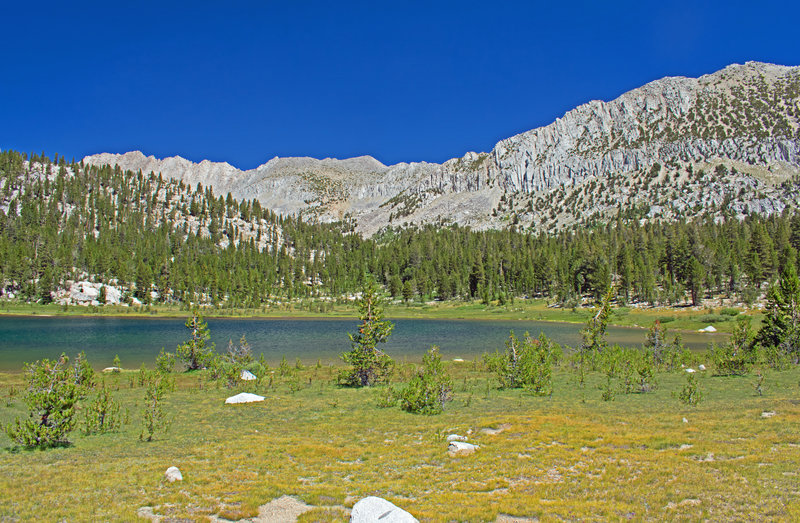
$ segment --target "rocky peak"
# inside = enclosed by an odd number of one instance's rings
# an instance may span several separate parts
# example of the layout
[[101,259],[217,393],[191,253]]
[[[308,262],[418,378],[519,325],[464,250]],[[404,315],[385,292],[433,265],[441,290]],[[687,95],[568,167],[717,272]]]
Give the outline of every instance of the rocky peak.
[[[118,165],[124,169],[160,172],[166,176],[213,186],[218,194],[232,193],[236,198],[258,198],[263,205],[279,212],[301,214],[306,218],[329,220],[355,216],[361,231],[369,234],[385,226],[444,220],[480,227],[505,227],[512,213],[539,228],[543,222],[534,210],[503,209],[504,194],[518,195],[533,207],[533,198],[543,198],[555,190],[565,200],[594,180],[602,186],[624,187],[635,207],[636,190],[643,174],[664,167],[660,182],[679,192],[678,181],[686,182],[686,170],[719,163],[752,177],[763,170],[779,176],[771,181],[778,184],[800,170],[800,68],[753,62],[733,65],[699,78],[669,77],[656,80],[607,102],[591,101],[572,110],[550,124],[500,141],[490,153],[471,152],[443,163],[404,163],[388,166],[369,156],[346,159],[274,158],[253,170],[241,171],[226,163],[203,162],[196,164],[179,157],[160,160],[137,151],[120,155],[102,154],[84,158],[86,163]],[[594,202],[583,211],[598,210]],[[596,202],[584,194],[585,201]]]

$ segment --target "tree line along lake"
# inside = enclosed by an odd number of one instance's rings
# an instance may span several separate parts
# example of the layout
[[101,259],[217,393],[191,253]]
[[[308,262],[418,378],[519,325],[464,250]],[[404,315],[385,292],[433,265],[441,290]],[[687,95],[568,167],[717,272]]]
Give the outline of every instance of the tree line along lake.
[[[84,350],[89,362],[96,368],[110,367],[115,355],[119,355],[123,368],[138,368],[142,363],[151,367],[161,348],[171,352],[188,338],[189,332],[181,318],[56,317],[0,316],[0,371],[21,371],[24,363],[44,358],[55,358],[63,352],[72,357]],[[536,338],[541,331],[563,346],[576,347],[580,342],[581,324],[534,321],[492,320],[447,320],[397,319],[392,337],[381,347],[397,361],[419,361],[430,346],[438,345],[444,359],[462,358],[468,360],[487,352],[502,350],[511,329],[520,337],[526,331]],[[269,364],[276,364],[285,356],[292,364],[298,357],[304,364],[338,362],[340,354],[351,347],[347,334],[355,331],[359,322],[355,319],[244,319],[208,318],[207,323],[218,352],[224,352],[230,339],[236,344],[244,334],[255,355],[263,354]],[[645,342],[646,329],[609,326],[607,341],[630,347],[639,347]],[[685,332],[681,334],[685,345],[692,350],[704,349],[713,341],[722,341],[724,337],[712,334]]]

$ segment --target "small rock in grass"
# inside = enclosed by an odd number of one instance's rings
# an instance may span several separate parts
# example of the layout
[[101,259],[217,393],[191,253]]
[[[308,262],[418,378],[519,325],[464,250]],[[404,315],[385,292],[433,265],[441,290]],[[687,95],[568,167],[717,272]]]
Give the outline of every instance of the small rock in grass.
[[165,475],[165,479],[171,483],[177,481],[182,481],[183,477],[179,469],[175,466],[171,466],[166,470]]
[[462,441],[462,442],[467,440],[466,436],[464,436],[457,434],[451,434],[446,437],[446,439],[448,443],[454,441]]
[[241,393],[234,396],[227,398],[225,402],[227,404],[247,403],[254,402],[264,401],[265,397],[250,393]]
[[118,373],[122,370],[120,369],[122,368],[113,366],[111,367],[104,368],[102,372],[107,373]]
[[699,370],[701,371],[705,371],[706,369],[705,365],[701,364],[698,367]]
[[456,362],[464,362],[464,359],[460,358],[454,358],[453,361]]
[[376,522],[387,523],[418,523],[418,520],[409,513],[386,500],[375,496],[370,496],[360,500],[353,506],[350,521],[352,523],[372,523]]
[[761,418],[770,418],[774,416],[775,416],[776,412],[772,411],[765,411],[761,413]]
[[256,380],[257,378],[254,374],[249,371],[245,369],[241,371],[240,379],[242,380],[249,381]]
[[137,514],[140,518],[144,519],[148,519],[151,521],[158,523],[162,518],[154,513],[153,507],[148,506],[144,506],[137,509]]
[[460,456],[473,454],[476,450],[480,448],[479,446],[474,444],[468,443],[461,441],[453,441],[449,443],[448,449],[448,453],[451,457],[454,456]]
[[688,422],[687,418],[683,417],[682,420],[683,423],[688,423]]
[[505,423],[500,425],[496,428],[484,428],[480,429],[480,433],[488,435],[497,435],[512,427],[510,424]]

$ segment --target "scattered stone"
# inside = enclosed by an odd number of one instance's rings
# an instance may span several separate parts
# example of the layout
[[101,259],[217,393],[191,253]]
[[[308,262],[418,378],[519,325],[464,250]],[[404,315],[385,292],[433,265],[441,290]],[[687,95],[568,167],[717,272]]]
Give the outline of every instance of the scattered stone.
[[682,444],[679,448],[678,450],[685,450],[690,449],[694,446],[690,444]]
[[454,358],[453,361],[456,362],[464,362],[465,360],[461,358]]
[[153,507],[149,506],[142,506],[137,511],[137,516],[143,519],[148,519],[155,523],[159,523],[163,517],[154,513]]
[[691,368],[687,368],[686,370],[685,368],[685,372],[690,373],[695,373],[696,371],[696,370]]
[[252,521],[257,522],[295,522],[300,515],[313,509],[314,507],[304,503],[296,498],[284,495],[279,498],[274,499],[268,503],[259,507],[259,515]]
[[761,418],[770,418],[776,415],[776,412],[772,411],[765,411],[761,413]]
[[682,420],[683,423],[688,423],[688,422],[687,418],[683,417]]
[[451,457],[458,456],[468,455],[472,454],[481,447],[477,445],[461,441],[453,441],[449,443],[448,449],[448,453]]
[[240,377],[241,380],[249,381],[256,380],[257,378],[254,374],[247,370],[242,370]]
[[698,367],[699,370],[701,371],[705,371],[706,369],[705,365],[701,364]]
[[464,436],[457,434],[451,434],[446,437],[446,439],[448,443],[454,441],[462,441],[462,442],[467,440],[466,436]]
[[540,521],[536,518],[533,518],[517,516],[513,516],[505,514],[498,514],[495,523],[520,523],[535,522]]
[[178,468],[173,465],[166,470],[165,475],[165,479],[171,483],[177,481],[182,481],[183,479],[182,474]]
[[353,523],[418,523],[418,520],[410,514],[387,500],[374,496],[370,496],[362,499],[354,505],[351,514],[350,522]]
[[233,404],[244,403],[257,402],[264,401],[265,397],[250,393],[241,393],[234,396],[227,398],[225,401],[226,404]]
[[110,367],[104,368],[102,372],[107,373],[117,373],[121,372],[122,369],[119,367],[114,366]]
[[669,502],[664,509],[673,510],[679,507],[692,506],[696,506],[701,504],[701,501],[699,499],[690,498],[682,500],[678,503],[673,502]]
[[484,428],[480,429],[480,433],[488,435],[496,435],[501,433],[511,428],[511,425],[505,423],[500,425],[496,428]]
[[710,325],[706,327],[698,330],[698,332],[711,333],[717,332],[717,329],[711,325]]

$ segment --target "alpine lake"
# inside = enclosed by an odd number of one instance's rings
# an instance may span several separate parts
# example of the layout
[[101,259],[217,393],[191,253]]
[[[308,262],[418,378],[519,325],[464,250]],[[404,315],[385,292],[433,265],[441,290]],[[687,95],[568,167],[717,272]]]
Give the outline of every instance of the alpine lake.
[[[0,371],[21,371],[24,364],[44,358],[56,358],[63,352],[72,358],[83,350],[92,366],[101,369],[110,365],[118,354],[124,368],[152,367],[160,349],[171,352],[188,338],[189,333],[181,318],[70,317],[0,316]],[[468,361],[485,353],[504,350],[504,344],[512,329],[518,337],[527,332],[537,338],[541,331],[566,349],[580,345],[582,324],[539,321],[487,320],[450,320],[396,319],[393,333],[381,348],[398,361],[419,361],[431,345],[437,345],[444,359],[462,358]],[[350,349],[348,334],[355,332],[359,322],[355,319],[247,319],[207,318],[211,339],[218,352],[224,352],[230,339],[236,345],[244,334],[256,357],[262,354],[270,365],[277,363],[284,357],[293,364],[298,358],[305,364],[320,362],[327,364],[340,361],[340,354]],[[647,330],[640,328],[609,326],[607,336],[608,343],[631,347],[639,347],[644,343]],[[681,332],[684,345],[693,350],[705,349],[712,341],[722,342],[725,335],[688,332]]]

